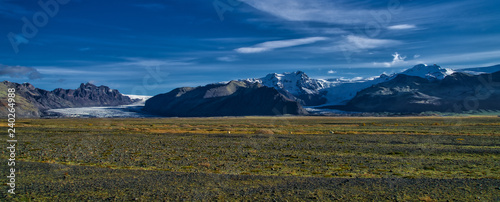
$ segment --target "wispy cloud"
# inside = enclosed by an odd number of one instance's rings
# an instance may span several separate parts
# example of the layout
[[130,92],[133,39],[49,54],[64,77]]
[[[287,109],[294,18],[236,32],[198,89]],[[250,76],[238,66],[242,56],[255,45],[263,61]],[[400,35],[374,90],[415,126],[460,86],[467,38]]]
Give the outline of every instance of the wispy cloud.
[[188,66],[195,63],[187,61],[179,60],[163,60],[159,59],[137,58],[129,57],[127,58],[120,58],[125,61],[109,62],[99,62],[77,61],[72,61],[73,64],[81,63],[80,67],[74,66],[70,68],[58,66],[38,66],[37,68],[42,74],[54,76],[54,75],[65,76],[87,76],[91,78],[100,77],[104,75],[110,75],[124,77],[133,76],[140,72],[147,71],[143,68],[154,67],[166,68],[175,67]]
[[416,25],[410,24],[399,24],[401,25],[397,25],[389,26],[388,29],[393,30],[398,30],[413,29],[417,28]]
[[68,80],[64,79],[59,79],[55,81],[53,82],[55,83],[64,83]]
[[226,56],[218,57],[217,59],[218,61],[227,62],[233,62],[238,60],[237,56],[231,55],[230,56]]
[[330,70],[326,73],[330,74],[334,74],[337,73],[337,72],[333,70]]
[[8,76],[12,78],[21,78],[26,77],[32,80],[43,78],[40,72],[36,69],[31,67],[19,66],[15,66],[1,65],[0,63],[0,76]]
[[87,76],[92,75],[90,76],[98,75],[102,75],[104,71],[100,71],[82,70],[70,69],[58,67],[49,66],[45,66],[43,67],[38,67],[39,71],[44,74],[49,75],[58,75],[67,76],[72,75],[70,76],[76,75],[83,76],[83,75]]
[[258,10],[262,11],[283,19],[291,21],[300,21],[323,22],[342,24],[362,23],[366,19],[370,17],[370,13],[369,10],[358,8],[359,9],[346,8],[346,5],[342,5],[339,1],[335,2],[320,0],[312,0],[308,1],[296,0],[268,0],[264,1],[260,0],[241,0],[244,2]]
[[291,47],[309,44],[315,43],[319,41],[323,41],[329,39],[325,37],[307,37],[309,38],[293,39],[288,40],[270,41],[262,43],[249,47],[244,47],[236,49],[235,50],[236,52],[246,54],[253,53],[257,53],[269,51],[276,49],[283,48]]
[[387,47],[401,44],[401,42],[397,40],[384,39],[380,39],[370,38],[352,35],[349,35],[345,37],[344,42],[341,43],[340,48],[346,51],[358,52],[363,50],[379,48],[380,47]]
[[0,16],[2,16],[18,20],[22,18],[21,17],[31,14],[31,12],[21,6],[11,3],[13,1],[4,0],[0,0]]
[[137,58],[130,57],[126,58],[123,58],[127,60],[128,61],[122,62],[114,63],[107,66],[129,66],[144,67],[165,66],[182,66],[191,65],[194,63],[193,62],[182,60],[168,60],[141,58]]

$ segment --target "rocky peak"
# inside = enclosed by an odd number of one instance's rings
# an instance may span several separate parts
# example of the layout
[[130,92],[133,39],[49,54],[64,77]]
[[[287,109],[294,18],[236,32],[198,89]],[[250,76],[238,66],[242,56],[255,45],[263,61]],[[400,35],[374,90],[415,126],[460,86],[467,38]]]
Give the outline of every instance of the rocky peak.
[[28,83],[23,83],[22,86],[23,86],[29,90],[35,90],[35,88],[32,84]]
[[[91,83],[87,82],[88,83],[83,84],[85,83],[81,83],[79,89],[89,89],[89,90],[98,88],[97,86]],[[104,86],[99,86],[102,87]]]

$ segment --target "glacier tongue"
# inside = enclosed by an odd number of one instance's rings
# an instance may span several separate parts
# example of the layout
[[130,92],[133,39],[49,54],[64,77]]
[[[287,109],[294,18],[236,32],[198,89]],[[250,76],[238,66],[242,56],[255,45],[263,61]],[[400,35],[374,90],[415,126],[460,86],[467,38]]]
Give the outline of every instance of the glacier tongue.
[[90,107],[72,108],[52,109],[48,110],[48,112],[57,114],[58,116],[67,117],[93,118],[132,118],[153,117],[152,115],[144,114],[141,110],[144,106],[146,100],[153,96],[131,95],[124,95],[134,99],[140,100],[139,101],[130,105],[115,106],[107,107]]

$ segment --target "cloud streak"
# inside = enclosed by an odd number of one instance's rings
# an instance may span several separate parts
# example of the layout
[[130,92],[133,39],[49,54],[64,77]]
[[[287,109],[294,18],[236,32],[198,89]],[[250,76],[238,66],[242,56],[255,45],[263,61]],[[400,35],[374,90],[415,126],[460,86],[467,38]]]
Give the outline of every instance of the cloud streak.
[[227,62],[233,62],[238,60],[238,58],[236,56],[232,55],[228,56],[224,56],[220,57],[217,58],[218,61]]
[[329,38],[323,37],[307,37],[309,38],[293,39],[288,40],[270,41],[266,42],[254,45],[255,46],[245,47],[235,49],[236,52],[244,54],[258,53],[263,52],[271,51],[275,49],[285,48],[315,43],[321,41],[327,40]]
[[413,29],[417,28],[416,25],[410,24],[399,24],[401,25],[397,25],[389,26],[388,29],[393,30],[400,30]]
[[15,66],[1,65],[0,63],[0,76],[8,76],[12,78],[21,78],[26,77],[32,80],[38,79],[42,78],[42,76],[40,72],[39,73],[37,69],[31,67],[19,66]]
[[258,10],[265,12],[280,18],[290,21],[299,21],[322,22],[342,24],[358,24],[364,22],[364,20],[370,17],[370,14],[369,10],[363,9],[349,9],[344,5],[340,5],[337,1],[337,3],[327,1],[315,0],[308,1],[296,0],[268,0],[264,1],[260,0],[242,0],[242,1]]
[[339,47],[341,49],[345,51],[358,52],[365,50],[372,49],[377,49],[375,48],[394,46],[403,43],[397,40],[385,39],[380,39],[370,38],[352,35],[347,35],[344,40]]
[[18,20],[19,19],[23,16],[25,16],[31,14],[31,12],[21,6],[18,5],[5,0],[0,0],[0,16],[3,16],[9,18]]

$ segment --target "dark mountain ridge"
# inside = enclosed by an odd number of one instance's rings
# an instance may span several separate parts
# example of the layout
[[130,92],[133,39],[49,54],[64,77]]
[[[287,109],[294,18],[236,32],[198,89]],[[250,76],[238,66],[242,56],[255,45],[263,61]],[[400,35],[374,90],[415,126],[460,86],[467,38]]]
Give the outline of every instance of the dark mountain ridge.
[[[96,86],[90,83],[84,84],[82,83],[78,89],[63,89],[59,88],[52,91],[49,91],[37,88],[28,83],[19,84],[7,81],[0,83],[0,87],[5,93],[7,88],[16,88],[16,110],[19,117],[40,117],[46,115],[46,111],[50,109],[82,107],[109,106],[127,105],[136,102],[127,96],[122,95],[118,90],[112,89],[106,86]],[[0,104],[6,107],[6,94],[1,94]],[[6,114],[7,110],[3,109],[0,112],[2,114]]]
[[262,84],[245,81],[232,81],[226,84],[212,84],[205,86],[193,88],[188,87],[175,89],[167,93],[158,95],[146,101],[144,111],[154,114],[171,117],[202,117],[225,116],[274,115],[282,115],[286,114],[299,115],[307,114],[307,112],[299,103],[288,98],[277,91],[276,89],[264,86]]
[[344,106],[336,106],[331,108],[349,111],[372,112],[392,112],[415,113],[429,111],[450,112],[454,112],[458,113],[466,111],[483,110],[500,110],[500,106],[498,103],[500,100],[500,72],[489,74],[473,75],[459,72],[448,76],[441,80],[435,80],[433,81],[418,77],[405,75],[399,75],[392,80],[372,86],[361,91]]

